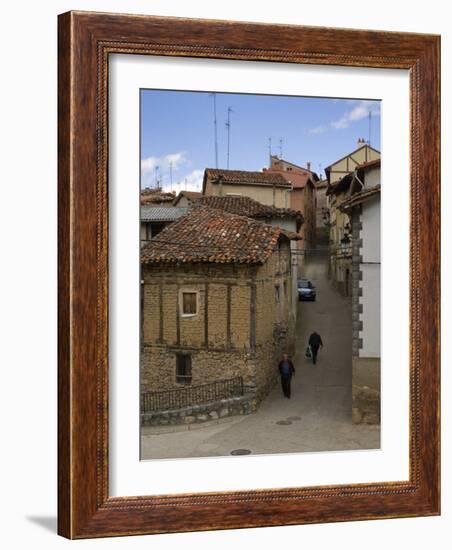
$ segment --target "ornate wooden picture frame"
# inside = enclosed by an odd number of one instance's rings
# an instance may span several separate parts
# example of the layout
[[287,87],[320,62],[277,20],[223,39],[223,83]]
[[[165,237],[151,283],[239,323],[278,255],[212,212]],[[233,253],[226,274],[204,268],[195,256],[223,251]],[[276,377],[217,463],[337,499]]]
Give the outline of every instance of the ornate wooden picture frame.
[[[80,538],[388,518],[435,515],[440,512],[439,315],[440,99],[440,37],[430,35],[199,20],[128,15],[70,12],[59,16],[59,103],[58,168],[59,248],[58,387],[59,409],[58,532],[67,538]],[[108,107],[107,99],[109,55],[118,53],[363,67],[405,69],[409,71],[411,119],[410,152],[410,448],[408,481],[189,494],[130,497],[109,497],[108,478],[109,449],[108,440]]]

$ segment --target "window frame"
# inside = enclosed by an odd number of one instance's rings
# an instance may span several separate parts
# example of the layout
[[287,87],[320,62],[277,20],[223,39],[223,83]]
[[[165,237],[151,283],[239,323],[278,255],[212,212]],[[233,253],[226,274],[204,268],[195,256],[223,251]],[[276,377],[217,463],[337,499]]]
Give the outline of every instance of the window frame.
[[[182,318],[191,318],[196,317],[199,313],[199,291],[191,288],[184,288],[179,290],[179,313]],[[195,294],[195,313],[185,313],[184,308],[184,294]]]
[[[182,386],[188,386],[192,384],[193,375],[192,366],[193,366],[192,359],[192,355],[188,353],[182,352],[177,352],[175,355],[176,362],[175,365],[175,383]],[[178,369],[179,371],[180,361],[184,357],[184,368],[186,373],[187,362],[187,358],[189,359],[188,364],[189,362],[189,375],[185,374],[179,374]]]

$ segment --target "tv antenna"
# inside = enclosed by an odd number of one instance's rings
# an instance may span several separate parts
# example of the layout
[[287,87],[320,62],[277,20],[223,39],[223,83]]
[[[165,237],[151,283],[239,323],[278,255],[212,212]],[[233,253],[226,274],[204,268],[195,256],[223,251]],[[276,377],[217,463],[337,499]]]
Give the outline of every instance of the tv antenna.
[[227,114],[227,120],[225,124],[227,128],[227,169],[229,169],[230,149],[230,130],[231,126],[230,115],[233,111],[231,107],[228,107]]
[[159,186],[159,167],[157,164],[155,167],[155,186],[158,190]]
[[268,138],[269,146],[269,160],[271,166],[272,149],[272,138],[270,137]]
[[283,141],[284,141],[282,137],[279,140],[279,148],[280,154],[279,158],[282,159],[283,145]]
[[210,94],[213,98],[213,104],[214,126],[214,137],[215,159],[215,167],[218,168],[218,147],[217,126],[217,120],[216,99],[216,92],[213,92]]

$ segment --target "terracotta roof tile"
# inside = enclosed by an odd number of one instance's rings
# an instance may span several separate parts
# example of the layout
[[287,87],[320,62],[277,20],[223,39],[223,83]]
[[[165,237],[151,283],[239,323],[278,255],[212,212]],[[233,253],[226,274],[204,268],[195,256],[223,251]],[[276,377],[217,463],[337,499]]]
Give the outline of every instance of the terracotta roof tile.
[[380,167],[381,165],[381,158],[379,158],[361,164],[356,167],[356,170],[362,170],[369,169],[375,167]]
[[185,216],[176,221],[167,227],[142,247],[141,252],[141,262],[145,264],[176,263],[227,263],[250,264],[263,264],[272,253],[281,237],[290,239],[299,237],[289,232],[283,231],[279,227],[270,225],[248,218],[227,213],[216,209],[205,207],[199,207],[192,210]]
[[195,204],[201,204],[213,208],[219,209],[229,213],[257,219],[280,218],[294,218],[302,223],[303,217],[302,212],[288,208],[280,208],[263,204],[249,197],[243,196],[202,196],[197,200]]
[[154,189],[150,188],[146,188],[141,191],[140,197],[140,201],[141,205],[151,204],[172,203],[175,197],[175,193],[163,192],[161,188]]
[[369,199],[379,195],[381,190],[381,186],[379,184],[375,186],[368,189],[364,189],[359,192],[354,194],[342,202],[339,207],[340,211],[348,212],[355,206],[361,204]]
[[214,184],[221,175],[224,183],[229,184],[240,184],[263,185],[275,185],[279,187],[285,187],[290,188],[291,184],[280,174],[267,171],[263,172],[255,171],[229,170],[207,168],[204,173]]
[[196,200],[203,195],[202,194],[201,192],[193,191],[180,191],[178,195],[174,198],[173,204],[176,206],[179,202],[181,198],[185,197],[190,201],[192,202]]

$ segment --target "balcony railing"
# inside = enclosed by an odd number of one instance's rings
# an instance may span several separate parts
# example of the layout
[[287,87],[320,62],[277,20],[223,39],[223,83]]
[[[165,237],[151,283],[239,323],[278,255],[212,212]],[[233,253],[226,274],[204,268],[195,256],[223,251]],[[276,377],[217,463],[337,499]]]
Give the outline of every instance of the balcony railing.
[[244,392],[243,377],[232,378],[196,386],[187,386],[175,389],[162,391],[141,393],[141,413],[152,412],[173,409],[177,409],[198,404],[203,404],[229,398],[242,396]]
[[352,256],[352,244],[353,243],[350,242],[346,243],[340,243],[336,245],[331,243],[330,244],[330,255],[334,255],[339,258],[348,258]]

